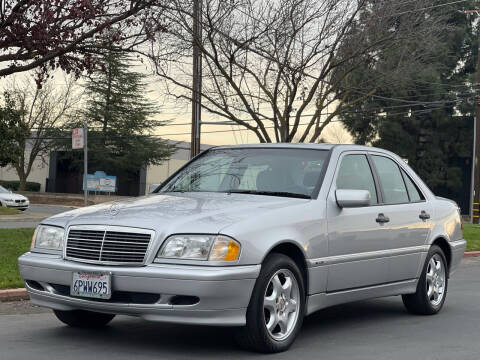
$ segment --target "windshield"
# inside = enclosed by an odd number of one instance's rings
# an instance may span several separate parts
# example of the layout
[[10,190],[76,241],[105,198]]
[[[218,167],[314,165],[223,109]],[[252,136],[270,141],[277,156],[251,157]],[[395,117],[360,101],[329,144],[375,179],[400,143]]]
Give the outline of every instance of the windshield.
[[9,191],[0,185],[0,193],[9,193]]
[[210,192],[243,193],[265,195],[311,198],[314,190],[317,185],[328,154],[326,150],[275,148],[238,148],[236,149],[217,149],[209,151],[189,164],[158,190],[162,192]]

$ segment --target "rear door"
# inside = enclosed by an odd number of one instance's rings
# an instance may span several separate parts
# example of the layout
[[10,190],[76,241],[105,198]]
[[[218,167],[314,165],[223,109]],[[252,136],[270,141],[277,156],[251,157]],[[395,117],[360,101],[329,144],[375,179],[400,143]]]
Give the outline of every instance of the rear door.
[[[341,154],[334,177],[327,200],[327,212],[329,255],[327,259],[328,269],[327,293],[385,283],[388,279],[388,257],[390,252],[389,229],[388,223],[377,221],[379,214],[386,212],[381,204],[381,198],[371,165],[366,153],[362,152],[349,152]],[[336,202],[335,191],[339,189],[368,190],[371,196],[371,206],[351,208],[339,208]]]
[[383,154],[371,154],[371,158],[381,185],[382,196],[384,204],[385,214],[390,220],[389,225],[391,229],[390,243],[391,255],[389,266],[388,282],[392,282],[404,280],[413,279],[417,276],[419,270],[422,252],[425,251],[425,243],[430,230],[431,222],[429,218],[431,211],[431,207],[425,200],[424,196],[403,168],[394,159]]

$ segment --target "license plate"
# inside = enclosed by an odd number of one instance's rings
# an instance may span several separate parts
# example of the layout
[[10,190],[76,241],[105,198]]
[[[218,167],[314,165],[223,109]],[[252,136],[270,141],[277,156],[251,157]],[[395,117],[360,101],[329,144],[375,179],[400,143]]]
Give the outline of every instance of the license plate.
[[73,276],[71,290],[70,292],[72,296],[87,297],[92,298],[107,299],[111,299],[111,275],[107,273],[83,272],[73,272]]

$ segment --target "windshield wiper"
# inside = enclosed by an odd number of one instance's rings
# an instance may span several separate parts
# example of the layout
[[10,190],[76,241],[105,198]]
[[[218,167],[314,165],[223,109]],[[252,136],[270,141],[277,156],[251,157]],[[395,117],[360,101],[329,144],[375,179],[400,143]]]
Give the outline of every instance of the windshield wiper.
[[168,190],[164,190],[157,192],[160,193],[178,193],[176,192],[182,193],[186,192],[185,190],[173,188],[174,189]]
[[228,190],[227,193],[245,194],[264,195],[269,196],[290,197],[294,198],[311,199],[311,196],[304,194],[288,192],[278,191],[271,191],[249,190],[237,190],[231,189],[233,190]]

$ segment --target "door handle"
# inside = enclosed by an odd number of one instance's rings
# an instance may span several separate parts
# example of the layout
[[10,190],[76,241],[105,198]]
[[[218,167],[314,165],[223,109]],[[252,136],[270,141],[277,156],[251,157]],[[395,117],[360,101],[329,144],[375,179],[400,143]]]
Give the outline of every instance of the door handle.
[[386,223],[390,221],[389,217],[386,216],[382,213],[380,213],[376,219],[376,222],[379,223]]
[[430,215],[424,211],[422,210],[419,216],[420,219],[425,220],[430,219]]

